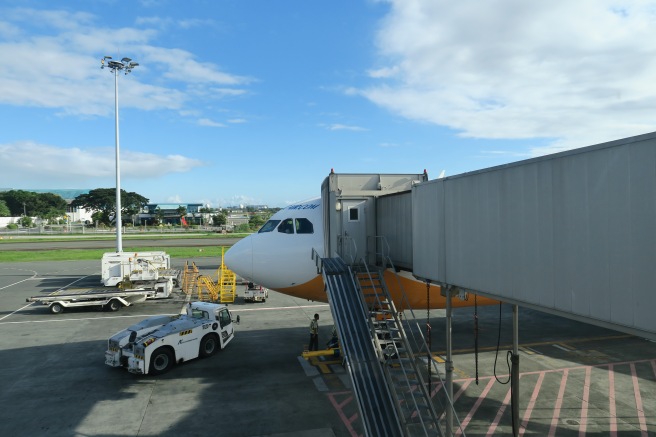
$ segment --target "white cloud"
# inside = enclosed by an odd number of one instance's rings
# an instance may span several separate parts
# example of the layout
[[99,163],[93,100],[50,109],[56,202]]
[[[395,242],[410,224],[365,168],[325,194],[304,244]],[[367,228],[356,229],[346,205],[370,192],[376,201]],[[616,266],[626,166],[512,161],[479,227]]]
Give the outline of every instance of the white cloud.
[[183,203],[181,196],[179,194],[175,194],[168,197],[167,196],[166,202],[169,203],[179,203],[177,204]]
[[229,122],[227,123],[237,124],[246,123],[246,120],[241,118],[237,118],[236,119],[232,119],[226,120]]
[[[25,8],[0,9],[0,53],[12,62],[0,62],[0,104],[58,109],[60,115],[79,115],[106,116],[113,113],[114,89],[112,77],[108,69],[100,70],[100,58],[105,55],[114,56],[128,55],[140,64],[130,75],[119,77],[121,108],[134,107],[144,110],[173,110],[182,112],[197,104],[194,99],[221,99],[227,96],[238,97],[249,92],[243,87],[254,80],[249,77],[228,73],[215,64],[198,60],[192,53],[180,49],[160,47],[156,43],[161,28],[169,21],[161,18],[138,18],[139,27],[122,27],[119,32],[100,17],[87,13],[56,10],[37,10]],[[204,20],[184,25],[202,25]],[[116,47],[121,47],[121,54],[115,53]]]
[[225,125],[219,122],[216,122],[212,120],[206,118],[202,118],[197,121],[197,124],[201,126],[212,127],[225,127]]
[[[15,186],[18,181],[22,186],[31,185],[31,188],[53,186],[85,186],[94,181],[112,180],[115,176],[115,148],[64,148],[31,142],[20,142],[9,144],[0,144],[0,186]],[[204,165],[201,161],[179,155],[159,155],[128,150],[121,150],[121,178],[140,179],[160,178],[172,173],[183,173]]]
[[368,74],[377,82],[372,86],[347,92],[360,94],[391,111],[407,118],[441,125],[458,130],[463,136],[479,138],[527,139],[532,138],[553,139],[552,147],[535,148],[534,153],[539,154],[558,149],[582,146],[656,130],[656,89],[653,85],[656,71],[656,3],[652,0],[561,0],[543,1],[503,0],[454,2],[443,0],[389,0],[391,11],[380,26],[377,39],[381,60]]
[[335,131],[339,130],[356,131],[367,131],[367,129],[362,127],[350,125],[338,124],[333,124],[329,125],[324,126],[329,130]]

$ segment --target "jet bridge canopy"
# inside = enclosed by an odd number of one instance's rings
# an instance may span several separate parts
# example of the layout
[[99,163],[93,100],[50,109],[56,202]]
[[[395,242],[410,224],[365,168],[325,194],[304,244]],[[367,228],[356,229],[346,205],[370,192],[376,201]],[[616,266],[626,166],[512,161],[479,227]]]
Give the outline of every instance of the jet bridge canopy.
[[[397,240],[408,242],[404,252],[406,259],[411,259],[410,243],[411,239],[410,215],[411,211],[409,201],[412,186],[418,183],[428,181],[427,172],[416,174],[340,174],[331,172],[322,183],[322,194],[324,233],[324,256],[328,258],[339,256],[349,264],[363,259],[369,264],[376,264],[375,257],[381,243],[376,237],[381,236],[381,228],[391,232],[401,229],[405,232],[404,237]],[[396,207],[401,204],[379,199],[404,193],[407,200],[403,209]],[[404,222],[406,227],[400,227]]]
[[413,254],[413,272],[416,277],[445,285],[451,285],[491,297],[632,333],[656,340],[656,214],[656,132],[534,159],[418,184],[412,188]]

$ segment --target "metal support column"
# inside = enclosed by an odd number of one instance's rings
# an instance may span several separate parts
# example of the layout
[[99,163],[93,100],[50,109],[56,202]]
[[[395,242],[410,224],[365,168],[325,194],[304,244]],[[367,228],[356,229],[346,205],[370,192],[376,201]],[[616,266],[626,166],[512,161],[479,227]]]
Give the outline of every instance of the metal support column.
[[452,296],[453,288],[449,286],[446,289],[446,357],[445,364],[447,400],[449,404],[446,409],[446,437],[451,437],[453,428],[453,370],[454,368],[452,360]]
[[518,346],[519,342],[518,340],[519,332],[518,325],[519,327],[518,306],[513,304],[513,348],[511,360],[512,365],[511,370],[511,403],[512,409],[513,437],[519,437],[519,361]]

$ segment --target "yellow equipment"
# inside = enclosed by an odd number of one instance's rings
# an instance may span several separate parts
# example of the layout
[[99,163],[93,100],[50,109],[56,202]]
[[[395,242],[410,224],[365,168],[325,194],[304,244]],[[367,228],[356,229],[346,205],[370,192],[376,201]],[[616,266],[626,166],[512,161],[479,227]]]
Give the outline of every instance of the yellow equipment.
[[203,301],[208,300],[213,302],[228,303],[234,303],[236,295],[236,275],[225,266],[224,259],[224,249],[222,247],[221,264],[217,272],[217,280],[215,283],[209,276],[201,275],[196,271],[196,287],[198,291],[198,300]]

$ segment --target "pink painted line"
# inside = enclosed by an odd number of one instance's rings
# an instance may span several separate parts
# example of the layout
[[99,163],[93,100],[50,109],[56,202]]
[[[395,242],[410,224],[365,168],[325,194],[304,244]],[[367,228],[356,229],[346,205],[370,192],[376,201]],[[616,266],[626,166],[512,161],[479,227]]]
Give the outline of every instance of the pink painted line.
[[609,429],[611,436],[616,437],[617,435],[617,428],[616,407],[615,398],[614,375],[614,368],[613,364],[609,364],[608,368],[609,374],[609,414],[610,418]]
[[[341,407],[346,403],[343,402],[338,404],[335,399],[334,394],[329,394],[328,397],[333,406],[347,429],[351,437],[361,437],[354,429],[351,425],[354,420],[358,417],[357,413],[349,418],[346,417]],[[348,398],[352,400],[352,397]]]
[[486,435],[486,437],[493,436],[504,413],[510,401],[512,391],[509,389],[499,410]]
[[490,379],[487,385],[466,417],[461,424],[461,425],[456,432],[456,436],[462,435],[464,431],[482,402],[485,398],[494,384],[496,379]]
[[555,436],[556,431],[560,415],[560,411],[562,406],[565,389],[569,371],[565,369],[562,376],[559,391],[554,409],[550,430],[548,435],[551,437]]
[[589,402],[590,386],[591,372],[591,367],[587,367],[586,369],[584,386],[583,397],[581,407],[581,412],[579,432],[579,437],[585,437],[586,433],[588,412]]
[[645,415],[642,402],[639,384],[635,364],[631,364],[630,367],[635,397],[636,405],[637,412],[640,425],[641,432],[641,436],[647,437],[647,427]]
[[524,434],[537,399],[538,394],[540,390],[545,374],[544,372],[540,373],[540,374],[531,397],[528,405],[526,409],[522,423],[519,430],[519,434],[520,436]]
[[471,379],[462,384],[460,388],[456,393],[454,396],[453,402],[457,401],[460,396],[464,393],[467,388],[471,383],[474,380],[472,379]]
[[[470,380],[465,380],[461,386],[454,396],[453,403],[454,405],[456,401],[461,395],[462,395],[474,379],[468,379]],[[440,415],[440,420],[441,420],[445,417],[446,411]],[[453,418],[457,421],[457,416],[454,412]],[[448,404],[445,408],[449,408]],[[445,392],[446,392],[446,388],[445,387]],[[446,393],[445,394],[446,397]]]
[[[632,363],[637,364],[655,361],[652,359],[643,359],[645,360],[627,361],[618,362],[588,366],[583,365],[570,367],[536,371],[526,372],[521,373],[521,376],[525,376],[538,374],[559,373],[566,369],[571,371],[576,370],[583,370],[588,367],[599,368],[606,368],[610,365],[618,366],[619,365],[627,365]],[[485,377],[480,377],[479,380],[483,381],[489,378],[496,378],[493,376],[487,376]],[[475,378],[464,378],[462,379],[454,380],[454,382],[460,382]],[[500,378],[508,377],[508,374],[498,374],[497,377]]]
[[437,384],[436,385],[432,392],[431,393],[431,398],[432,398],[443,388],[443,384],[441,382]]

